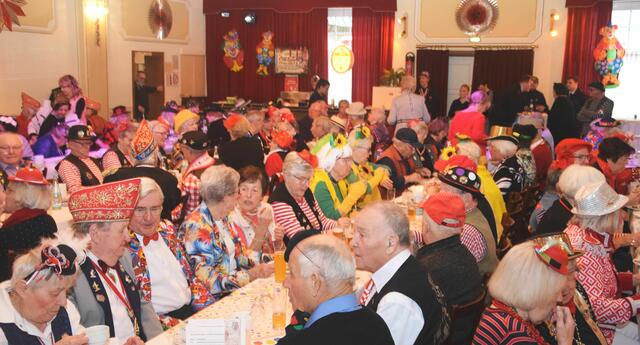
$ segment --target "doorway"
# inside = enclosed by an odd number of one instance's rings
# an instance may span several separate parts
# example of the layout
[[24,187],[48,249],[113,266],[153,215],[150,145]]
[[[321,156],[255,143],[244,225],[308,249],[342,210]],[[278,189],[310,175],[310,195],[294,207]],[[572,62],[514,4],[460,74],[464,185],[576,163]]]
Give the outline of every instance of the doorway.
[[449,109],[451,102],[459,97],[459,89],[462,84],[466,84],[471,86],[471,84],[473,77],[474,57],[472,56],[449,56],[449,64],[447,98],[447,112]]
[[132,113],[135,113],[136,103],[136,92],[135,81],[139,72],[144,72],[146,76],[144,85],[155,89],[156,90],[149,89],[148,96],[149,109],[146,111],[145,116],[147,120],[155,119],[160,115],[164,102],[165,97],[164,82],[164,52],[132,51],[132,80],[134,80],[132,87],[132,97],[134,108]]

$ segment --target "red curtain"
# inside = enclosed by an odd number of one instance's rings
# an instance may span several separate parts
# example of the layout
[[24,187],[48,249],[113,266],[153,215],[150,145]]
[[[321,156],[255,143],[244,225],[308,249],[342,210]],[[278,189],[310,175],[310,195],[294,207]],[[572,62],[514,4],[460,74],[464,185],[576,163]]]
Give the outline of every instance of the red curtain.
[[372,87],[378,84],[381,76],[384,70],[392,68],[392,64],[394,31],[394,18],[395,16],[393,12],[374,12],[369,9],[363,8],[354,8],[352,12],[352,26],[354,62],[352,73],[352,101],[362,101],[366,105],[371,104],[372,98]]
[[[571,7],[567,4],[568,9],[567,28],[563,69],[563,80],[570,76],[578,76],[582,82],[582,85],[586,85],[591,82],[599,79],[594,67],[593,51],[600,39],[599,32],[600,27],[607,25],[611,21],[612,7],[612,0],[600,1],[593,0],[589,7]],[[582,1],[575,5],[580,5],[584,6],[586,1]]]
[[[430,109],[432,118],[442,116],[446,117],[447,111],[448,74],[449,62],[449,50],[418,49],[416,59],[416,78],[419,78],[420,73],[424,71],[428,71],[430,75],[430,89],[433,91],[435,112]],[[416,81],[419,83],[419,79]]]
[[395,0],[203,0],[203,12],[206,14],[212,14],[224,10],[226,11],[236,9],[256,10],[261,9],[272,9],[281,12],[306,12],[314,8],[328,8],[335,7],[354,8],[359,7],[372,9],[376,11],[393,12],[397,10],[397,5]]
[[512,85],[516,84],[521,76],[527,74],[532,74],[533,68],[533,50],[528,49],[526,50],[476,50],[474,57],[473,80],[473,89],[475,90],[480,83],[487,83],[492,90],[501,90]]
[[[213,101],[223,99],[228,96],[237,96],[257,102],[265,102],[277,99],[284,86],[284,75],[274,73],[274,64],[269,65],[269,76],[259,76],[256,72],[258,64],[256,56],[256,46],[261,40],[261,33],[267,31],[272,31],[274,35],[273,40],[275,47],[307,47],[310,51],[310,67],[307,75],[300,75],[299,90],[310,90],[310,77],[315,74],[327,78],[327,9],[315,9],[307,13],[279,13],[272,10],[255,10],[256,23],[247,25],[244,21],[245,10],[231,10],[228,19],[216,14],[206,14],[206,66],[208,99]],[[231,72],[223,62],[223,36],[232,29],[238,30],[240,43],[244,51],[244,68],[239,72]]]

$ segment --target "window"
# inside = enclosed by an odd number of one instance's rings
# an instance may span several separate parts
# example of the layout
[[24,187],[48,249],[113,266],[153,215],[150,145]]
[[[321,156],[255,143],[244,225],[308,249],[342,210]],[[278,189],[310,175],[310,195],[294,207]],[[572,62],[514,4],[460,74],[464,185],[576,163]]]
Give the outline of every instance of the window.
[[615,34],[625,50],[625,54],[619,77],[620,85],[619,87],[607,90],[607,97],[611,98],[615,103],[613,115],[616,119],[633,119],[640,116],[635,101],[635,97],[637,97],[637,90],[640,89],[640,62],[640,1],[614,1],[614,6],[612,16],[612,23],[619,26]]
[[331,85],[329,89],[328,99],[330,104],[334,104],[337,107],[340,100],[344,99],[351,100],[352,92],[352,69],[344,73],[337,73],[331,66],[331,55],[334,49],[342,44],[352,49],[352,8],[328,8],[328,77]]

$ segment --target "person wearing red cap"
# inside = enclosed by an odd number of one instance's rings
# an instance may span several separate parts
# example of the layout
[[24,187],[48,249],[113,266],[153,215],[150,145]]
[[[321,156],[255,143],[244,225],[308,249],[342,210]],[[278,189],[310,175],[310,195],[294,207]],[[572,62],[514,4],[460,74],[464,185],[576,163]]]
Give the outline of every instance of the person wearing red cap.
[[82,325],[86,327],[97,325],[105,325],[109,327],[111,337],[117,337],[120,344],[131,345],[140,345],[164,331],[160,323],[151,303],[144,299],[133,277],[135,276],[130,256],[125,254],[130,241],[128,225],[138,201],[140,192],[140,179],[131,179],[84,188],[70,195],[68,203],[73,220],[74,236],[81,238],[89,238],[89,244],[85,261],[80,265],[81,273],[77,277],[70,298],[79,311]]
[[245,116],[237,114],[232,114],[224,123],[225,127],[229,133],[231,141],[221,144],[218,151],[221,162],[237,171],[247,166],[255,166],[259,168],[264,168],[264,155],[260,140],[253,137],[250,131],[252,126]]
[[39,170],[32,168],[22,168],[17,171],[16,175],[8,177],[9,182],[6,192],[6,204],[3,210],[10,215],[4,222],[0,231],[0,282],[9,278],[14,257],[8,252],[23,253],[37,247],[43,238],[52,238],[57,231],[57,227],[53,218],[47,212],[51,205],[52,199],[48,181]]
[[488,291],[493,299],[491,304],[484,311],[474,335],[472,345],[528,344],[549,345],[534,325],[546,322],[555,323],[557,345],[572,345],[574,336],[575,324],[568,307],[556,305],[562,301],[562,293],[567,283],[568,265],[568,255],[559,244],[548,246],[544,246],[528,241],[515,246],[507,252],[488,282]]
[[[478,269],[475,258],[461,242],[461,236],[466,218],[465,203],[461,197],[455,194],[441,192],[429,197],[421,206],[424,210],[422,225],[422,237],[425,243],[424,247],[420,248],[416,254],[416,258],[433,279],[434,283],[446,292],[446,301],[448,305],[465,305],[483,295],[483,277]],[[455,320],[451,328],[452,332],[448,339],[448,343],[455,344],[461,344],[470,339],[475,327],[475,321],[480,314],[469,314]]]

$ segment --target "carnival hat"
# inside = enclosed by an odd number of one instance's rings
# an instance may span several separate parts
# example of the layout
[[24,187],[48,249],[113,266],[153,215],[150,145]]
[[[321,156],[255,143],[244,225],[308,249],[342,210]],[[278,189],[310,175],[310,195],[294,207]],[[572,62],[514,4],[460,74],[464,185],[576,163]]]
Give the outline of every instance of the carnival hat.
[[318,159],[318,166],[326,172],[330,172],[334,167],[336,163],[339,159],[351,157],[352,153],[351,147],[347,144],[347,140],[345,136],[340,133],[336,136],[329,134],[323,138],[327,138],[325,142],[323,143],[318,142],[318,145],[322,145],[317,152],[316,155]]
[[347,114],[353,116],[362,116],[366,115],[367,112],[365,108],[364,103],[360,102],[354,102],[350,104],[346,111]]
[[137,178],[83,188],[71,194],[68,201],[69,210],[75,223],[98,222],[108,222],[129,221],[138,202],[140,185],[141,180]]
[[38,100],[27,94],[23,92],[21,94],[22,106],[24,107],[28,107],[36,110],[40,108],[41,104]]
[[132,153],[137,161],[142,161],[151,156],[157,147],[154,138],[153,134],[150,129],[147,121],[143,119],[139,126],[133,139],[131,143],[131,147]]
[[429,217],[436,223],[440,225],[452,228],[459,228],[464,225],[466,215],[464,202],[460,196],[454,194],[441,192],[431,196],[423,202],[420,206]]
[[70,127],[68,133],[68,137],[67,135],[68,140],[90,140],[92,141],[96,139],[96,136],[91,127],[83,125],[75,125]]
[[489,136],[485,139],[486,141],[497,140],[502,140],[509,141],[517,145],[519,142],[517,138],[513,136],[513,128],[509,127],[495,125],[491,127]]
[[40,170],[34,168],[28,167],[24,167],[26,168],[21,168],[17,170],[15,176],[8,176],[9,181],[20,182],[31,184],[40,185],[48,185],[49,183],[45,178],[43,174]]
[[343,119],[336,115],[332,115],[330,119],[332,125],[333,125],[339,128],[340,130],[345,131],[346,129],[347,121],[344,119]]
[[573,247],[567,234],[563,232],[557,233],[551,233],[538,236],[532,238],[531,240],[536,244],[543,248],[548,247],[555,245],[560,245],[563,250],[567,253],[569,261],[575,259],[583,255],[584,253],[583,251],[575,250]]
[[602,181],[589,184],[584,186],[579,189],[575,196],[575,205],[571,211],[573,214],[585,216],[603,216],[615,212],[624,206],[628,201],[628,197],[616,193],[606,182]]
[[181,144],[185,145],[192,149],[201,151],[209,149],[209,141],[207,135],[200,131],[191,131],[184,133],[181,137],[178,142]]
[[419,142],[417,135],[415,131],[409,128],[402,128],[398,129],[395,135],[395,139],[411,145],[415,148],[420,149],[422,149],[423,145],[423,144]]
[[95,110],[97,113],[101,108],[101,104],[98,102],[87,97],[85,97],[85,103],[87,108],[90,109]]
[[199,116],[191,111],[187,109],[184,109],[177,113],[174,119],[174,131],[179,132],[182,125],[188,121],[193,120],[198,120]]

